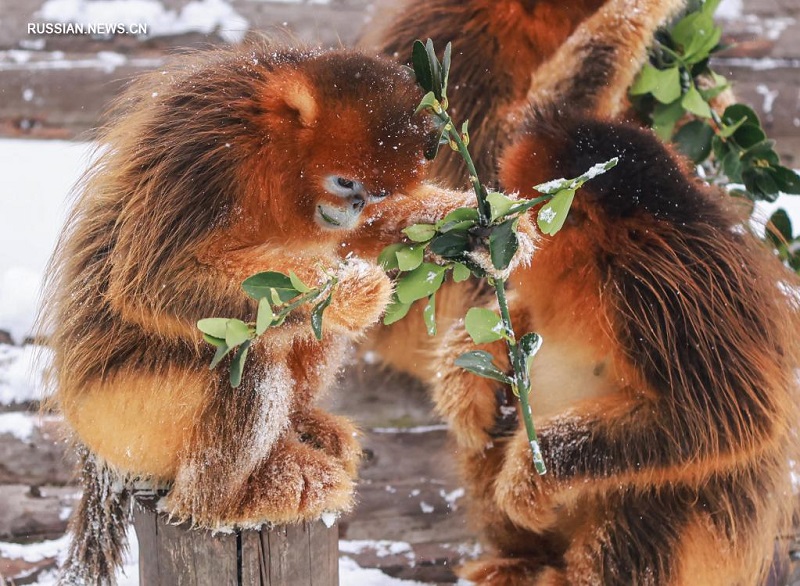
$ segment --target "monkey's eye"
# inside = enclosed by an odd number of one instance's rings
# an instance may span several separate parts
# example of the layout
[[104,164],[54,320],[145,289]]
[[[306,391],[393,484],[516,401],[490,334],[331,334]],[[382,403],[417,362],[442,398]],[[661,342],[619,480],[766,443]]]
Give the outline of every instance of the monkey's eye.
[[382,189],[371,194],[373,200],[378,200],[383,199],[389,196],[390,195],[389,191]]
[[348,198],[359,197],[364,200],[368,199],[369,194],[364,185],[359,181],[345,177],[333,175],[329,175],[323,181],[323,186],[330,194],[344,198]]

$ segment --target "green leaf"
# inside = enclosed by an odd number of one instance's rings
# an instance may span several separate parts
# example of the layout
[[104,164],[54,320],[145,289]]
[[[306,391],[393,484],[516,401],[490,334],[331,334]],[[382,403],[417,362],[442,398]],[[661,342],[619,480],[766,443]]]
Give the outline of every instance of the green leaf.
[[419,267],[407,274],[398,281],[396,289],[398,300],[402,303],[411,303],[416,300],[428,297],[438,290],[442,283],[445,272],[445,268],[431,263],[422,263]]
[[248,325],[243,321],[236,319],[229,319],[227,323],[225,335],[226,344],[231,347],[237,346],[250,339],[251,335],[251,331]]
[[765,232],[767,237],[776,247],[780,247],[787,242],[791,242],[793,238],[793,231],[791,221],[786,211],[782,209],[778,209],[769,219],[769,223],[778,234],[769,229]]
[[747,117],[743,117],[738,121],[729,125],[723,122],[723,126],[719,129],[719,133],[722,137],[727,138],[731,137],[736,131],[740,127],[747,121]]
[[469,268],[463,264],[459,263],[454,263],[453,268],[453,281],[457,283],[462,282],[466,280],[471,276],[471,272]]
[[198,321],[197,324],[198,329],[205,334],[218,339],[224,339],[226,335],[226,330],[228,318],[206,318]]
[[267,271],[251,276],[242,283],[242,288],[248,296],[256,300],[266,297],[270,298],[270,294],[269,289],[274,289],[281,302],[285,302],[291,300],[300,293],[293,285],[290,277],[280,272]]
[[442,234],[440,234],[433,238],[429,246],[431,252],[447,259],[461,259],[468,251],[470,246],[469,237],[466,230],[456,231],[455,230]]
[[711,110],[709,105],[702,97],[696,87],[692,84],[688,91],[683,96],[681,100],[681,104],[685,110],[697,116],[707,118],[711,118]]
[[442,94],[443,80],[441,65],[435,53],[434,47],[432,39],[428,38],[425,47],[430,67],[432,79],[432,91],[436,94],[437,99],[441,100],[443,96]]
[[233,388],[238,388],[241,383],[244,366],[248,354],[250,343],[252,343],[248,340],[240,346],[231,363],[230,370],[230,383]]
[[490,254],[493,266],[499,270],[504,270],[508,267],[517,251],[519,243],[517,233],[518,218],[512,218],[499,225],[492,228],[489,239],[489,246]]
[[731,125],[745,117],[747,123],[752,124],[760,128],[761,124],[756,112],[751,108],[743,104],[738,104],[738,103],[727,107],[722,116],[722,120],[728,125]]
[[402,231],[408,238],[414,242],[426,242],[432,238],[436,232],[436,227],[432,224],[424,224],[414,224],[402,230]]
[[460,367],[479,376],[492,379],[507,384],[512,384],[512,380],[505,374],[494,364],[492,355],[484,351],[479,350],[465,353],[461,355],[455,360],[455,364]]
[[800,194],[800,175],[794,171],[785,167],[779,165],[773,168],[773,177],[776,181],[781,192],[788,194],[796,195]]
[[412,63],[417,83],[427,92],[432,92],[433,88],[433,80],[430,63],[425,45],[420,40],[416,40],[413,44],[412,51]]
[[411,271],[417,268],[422,263],[424,254],[424,245],[406,245],[396,251],[396,255],[398,264],[398,268],[402,271]]
[[673,67],[663,70],[657,70],[655,85],[651,92],[657,101],[663,104],[670,104],[676,100],[681,96],[682,90],[680,80],[680,72],[678,67]]
[[490,206],[490,219],[492,223],[499,218],[505,216],[514,205],[516,201],[499,192],[492,192],[487,195],[486,199]]
[[470,336],[476,344],[480,344],[492,342],[502,339],[505,333],[501,317],[495,312],[491,310],[483,308],[471,308],[467,313],[465,319],[465,328]]
[[731,182],[735,182],[738,183],[742,181],[742,165],[738,151],[730,150],[723,158],[721,162],[721,167],[723,172]]
[[442,233],[446,233],[452,230],[466,229],[476,224],[479,216],[477,209],[473,208],[458,208],[448,214],[436,224],[437,230]]
[[452,43],[448,42],[445,48],[443,57],[442,66],[442,94],[443,98],[446,98],[447,92],[447,88],[449,80],[449,76],[451,65]]
[[257,313],[255,333],[260,336],[265,331],[273,324],[274,314],[269,300],[266,297],[259,300]]
[[575,189],[567,189],[559,192],[544,206],[539,210],[537,223],[539,227],[544,234],[552,235],[559,231],[563,226],[575,195]]
[[226,344],[224,338],[218,338],[204,333],[203,338],[206,342],[212,345],[218,347]]
[[428,146],[423,153],[425,158],[428,160],[434,160],[438,154],[439,148],[441,144],[446,144],[447,140],[443,143],[442,140],[445,134],[445,130],[442,130],[439,135],[438,142],[433,143]]
[[396,255],[397,251],[407,246],[407,245],[399,243],[392,244],[384,248],[381,252],[378,258],[378,263],[383,270],[387,271],[397,269],[399,268],[397,256]]
[[215,368],[220,362],[220,361],[233,349],[224,343],[218,346],[214,356],[210,364],[209,369]]
[[313,307],[311,314],[311,321],[312,329],[317,340],[322,340],[323,332],[323,314],[325,310],[332,302],[332,291],[320,302]]
[[629,91],[630,95],[643,95],[652,92],[658,84],[659,76],[659,71],[649,63],[646,63],[641,69]]
[[395,295],[392,301],[387,308],[383,320],[384,325],[390,325],[400,320],[406,316],[413,304],[414,303],[402,303],[397,299]]
[[663,141],[667,142],[671,139],[675,125],[683,116],[685,111],[680,100],[676,100],[669,104],[656,104],[654,108],[652,116],[653,124],[653,129],[659,138]]
[[734,141],[743,149],[748,149],[766,140],[766,135],[760,126],[756,126],[748,122],[743,124],[734,132],[733,137]]
[[416,109],[415,114],[419,113],[421,111],[426,109],[435,110],[437,102],[435,94],[430,90],[422,99]]
[[748,167],[742,173],[742,177],[745,187],[749,191],[758,199],[769,201],[775,201],[779,194],[779,190],[775,181],[766,169],[757,167]]
[[423,311],[423,319],[429,336],[435,336],[437,332],[435,316],[435,294],[429,296],[428,301]]
[[706,122],[702,120],[693,120],[684,125],[678,130],[673,139],[680,151],[694,162],[699,163],[707,159],[711,151],[711,145],[714,134],[714,129]]
[[523,356],[526,372],[529,373],[532,361],[535,356],[538,352],[542,345],[542,338],[536,333],[531,332],[522,336],[519,341],[519,345]]
[[290,281],[295,290],[299,291],[301,293],[309,293],[312,289],[307,285],[292,271],[290,271],[289,274]]

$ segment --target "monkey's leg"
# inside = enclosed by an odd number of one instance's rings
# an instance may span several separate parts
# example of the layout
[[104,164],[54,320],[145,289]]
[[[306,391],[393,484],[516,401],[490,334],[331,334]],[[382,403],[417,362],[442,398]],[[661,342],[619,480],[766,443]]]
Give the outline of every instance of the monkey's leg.
[[[286,522],[314,518],[324,511],[344,510],[349,507],[353,491],[352,465],[343,458],[333,458],[327,453],[301,441],[293,427],[293,415],[306,407],[301,390],[312,380],[300,378],[303,371],[296,371],[297,356],[292,357],[293,348],[267,346],[268,342],[252,347],[253,355],[245,370],[241,386],[233,390],[227,381],[227,368],[214,372],[219,378],[208,391],[203,411],[194,425],[191,438],[180,453],[178,470],[165,509],[181,518],[190,518],[203,526],[212,526],[269,521]],[[350,426],[338,425],[338,435],[344,454],[354,460]],[[321,357],[338,352],[338,339],[329,339],[316,344]],[[328,419],[326,431],[332,436],[335,421]],[[326,371],[326,362],[321,362],[318,367]]]
[[460,477],[466,488],[469,521],[479,532],[485,553],[477,560],[466,563],[458,571],[459,576],[483,586],[510,586],[527,584],[563,564],[562,554],[566,546],[563,536],[556,533],[535,534],[513,524],[504,512],[498,508],[494,500],[494,485],[496,477],[503,463],[507,439],[494,439],[493,446],[480,453],[474,452],[466,454],[459,451]]
[[358,439],[360,434],[357,428],[346,418],[332,414],[316,407],[300,410],[292,416],[292,426],[300,442],[322,452],[331,458],[336,459],[350,476],[355,477],[362,457],[362,449]]

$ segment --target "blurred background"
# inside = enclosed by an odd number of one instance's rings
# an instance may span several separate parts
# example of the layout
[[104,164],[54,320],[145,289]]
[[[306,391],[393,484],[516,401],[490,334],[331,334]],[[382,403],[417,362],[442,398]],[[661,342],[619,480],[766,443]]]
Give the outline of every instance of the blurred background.
[[[31,332],[42,275],[64,217],[68,193],[90,158],[92,133],[105,104],[138,72],[160,68],[169,54],[187,48],[239,42],[252,33],[283,34],[317,46],[352,46],[387,1],[347,0],[0,0],[0,584],[50,584],[58,556],[64,552],[66,520],[78,495],[56,419],[34,415],[42,389]],[[360,385],[359,394],[337,393],[338,409],[355,418],[366,431],[367,459],[362,470],[358,510],[342,522],[342,585],[438,584],[455,581],[450,566],[478,551],[460,509],[463,492],[448,465],[445,431],[432,416],[423,391],[399,375],[384,376],[368,355],[356,363],[344,385]],[[754,107],[787,166],[800,169],[800,2],[796,0],[724,0],[717,14],[733,47],[716,60],[715,69],[732,81],[740,100]],[[48,34],[44,24],[120,23],[145,34]],[[125,584],[136,584],[135,543]],[[378,375],[381,385],[364,383]]]

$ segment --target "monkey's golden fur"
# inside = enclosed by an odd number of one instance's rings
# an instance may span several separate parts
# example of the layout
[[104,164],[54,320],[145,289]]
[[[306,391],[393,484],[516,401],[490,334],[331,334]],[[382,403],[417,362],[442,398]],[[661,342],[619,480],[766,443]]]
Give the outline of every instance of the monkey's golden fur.
[[[314,406],[318,394],[332,385],[348,342],[379,317],[392,294],[390,282],[374,262],[342,259],[343,240],[362,238],[364,254],[374,254],[409,222],[428,220],[466,202],[468,197],[422,185],[425,149],[432,137],[422,117],[411,118],[422,93],[407,73],[393,63],[346,51],[323,53],[256,45],[181,57],[165,69],[142,77],[118,100],[99,139],[100,153],[78,188],[79,195],[54,256],[44,319],[55,356],[56,401],[80,443],[89,448],[84,461],[91,477],[109,472],[120,478],[144,478],[171,486],[164,508],[172,515],[208,527],[265,522],[290,523],[349,508],[360,451],[353,425]],[[293,271],[308,284],[317,284],[323,269],[335,271],[340,281],[325,315],[323,341],[314,340],[306,315],[295,315],[253,345],[240,389],[228,384],[228,360],[209,371],[213,351],[194,325],[203,317],[255,318],[255,304],[240,289],[241,280],[261,270]],[[383,203],[368,202],[353,229],[326,229],[314,220],[321,205],[338,206],[342,201],[322,187],[330,175],[356,180]],[[113,569],[94,567],[87,570],[90,581],[113,580]],[[88,488],[81,514],[105,507]],[[108,544],[83,544],[73,547],[76,556]],[[76,519],[74,528],[91,526],[91,520]]]
[[[442,341],[440,370],[442,377],[433,391],[438,410],[447,418],[458,444],[458,458],[471,495],[473,516],[491,546],[489,555],[465,568],[465,577],[486,585],[546,584],[761,585],[773,559],[776,538],[787,534],[795,502],[789,461],[796,458],[798,332],[798,282],[744,226],[745,220],[729,197],[699,184],[682,162],[646,130],[589,119],[570,120],[548,113],[532,113],[526,131],[503,157],[502,181],[528,198],[537,195],[530,187],[554,176],[575,176],[591,165],[619,155],[619,166],[588,183],[577,195],[565,229],[552,237],[543,236],[530,266],[516,272],[511,304],[513,321],[522,332],[537,331],[545,342],[532,370],[532,407],[548,472],[540,478],[534,470],[524,429],[516,429],[510,438],[492,434],[498,385],[454,367],[453,358],[474,348],[461,327],[454,327]],[[504,347],[496,343],[488,348],[504,365]]]
[[[593,164],[620,155],[619,167],[589,183],[578,195],[566,227],[556,237],[543,237],[528,269],[518,270],[509,296],[513,321],[519,332],[538,331],[545,343],[534,364],[532,401],[549,474],[536,476],[524,430],[498,420],[498,403],[511,404],[498,384],[472,375],[452,364],[456,357],[475,348],[459,322],[426,347],[439,347],[440,359],[432,365],[407,347],[424,328],[417,313],[390,334],[381,331],[378,348],[392,363],[432,381],[436,409],[449,423],[470,502],[470,514],[488,549],[484,557],[464,568],[461,575],[485,586],[604,584],[754,585],[764,582],[778,538],[786,533],[794,504],[788,461],[796,458],[798,317],[796,280],[743,227],[744,220],[727,197],[699,185],[681,161],[646,131],[604,121],[620,117],[627,107],[625,93],[644,59],[656,26],[679,9],[681,1],[616,0],[576,6],[571,20],[533,19],[535,12],[564,5],[547,1],[453,2],[439,0],[404,14],[384,45],[404,56],[407,35],[454,41],[453,110],[472,118],[477,159],[508,143],[497,180],[503,189],[534,198],[532,186],[552,178],[577,176]],[[474,304],[474,290],[461,296],[450,288],[448,316],[454,320]],[[461,183],[460,165],[451,161],[437,168],[447,180]],[[486,158],[480,172],[492,179],[502,148]],[[533,32],[553,30],[553,44],[531,41]],[[505,368],[505,349],[499,343],[488,348]],[[483,66],[494,73],[492,89],[484,87]]]

